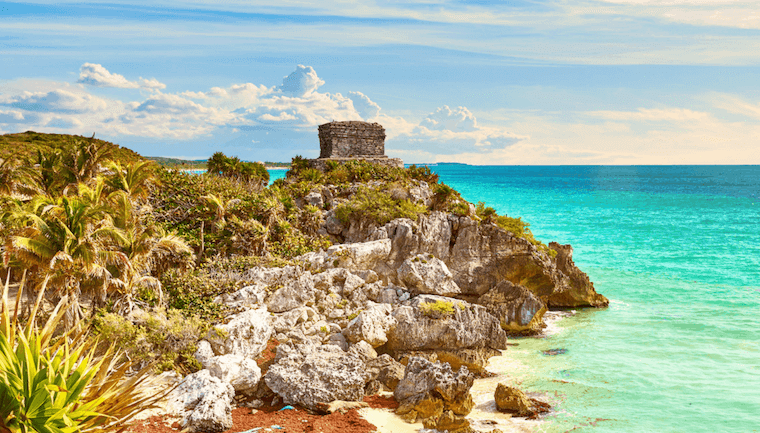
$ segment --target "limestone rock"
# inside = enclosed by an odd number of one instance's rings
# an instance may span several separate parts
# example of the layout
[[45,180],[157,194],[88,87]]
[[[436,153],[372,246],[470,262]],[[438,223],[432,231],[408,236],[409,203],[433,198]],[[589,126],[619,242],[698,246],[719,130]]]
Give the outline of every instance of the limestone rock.
[[306,195],[303,199],[306,204],[314,206],[320,209],[324,207],[324,201],[321,192],[317,191],[312,191]]
[[210,358],[205,365],[211,374],[224,382],[230,383],[237,392],[250,392],[255,390],[261,377],[261,371],[255,360],[237,355],[223,355]]
[[495,391],[494,397],[498,410],[515,414],[520,417],[527,417],[530,419],[534,419],[540,414],[547,412],[550,407],[547,403],[527,397],[523,392],[516,388],[507,386],[501,383],[499,383]]
[[207,362],[215,356],[212,348],[210,343],[206,340],[202,340],[197,343],[197,348],[194,356],[201,364],[205,368],[207,368]]
[[416,420],[422,420],[426,428],[434,428],[440,430],[446,430],[447,425],[455,429],[470,427],[468,422],[462,421],[463,417],[469,413],[474,405],[470,391],[474,381],[474,376],[464,366],[454,373],[449,364],[433,363],[417,356],[409,359],[403,379],[399,382],[394,392],[394,398],[400,403],[396,413],[403,416],[414,412]]
[[490,313],[499,318],[501,327],[508,332],[528,334],[537,332],[545,326],[542,317],[547,310],[545,304],[535,295],[523,286],[516,285],[508,281],[501,281],[489,291],[478,298],[477,303],[486,307]]
[[392,352],[399,352],[419,350],[455,350],[469,348],[479,348],[506,349],[506,336],[497,319],[482,306],[470,304],[464,301],[433,295],[420,295],[410,300],[410,305],[397,307],[392,312],[398,324],[387,332],[388,342],[385,347]]
[[328,257],[338,262],[340,267],[344,267],[350,270],[363,270],[374,269],[377,262],[385,260],[388,256],[391,250],[391,242],[387,239],[382,239],[374,241],[336,245],[331,246],[327,251]]
[[220,332],[213,330],[209,333],[209,342],[215,354],[220,355],[232,354],[255,359],[265,348],[274,331],[270,314],[265,307],[253,310],[249,310],[233,316],[228,323],[217,326]]
[[268,300],[268,308],[270,312],[280,313],[288,311],[314,302],[314,286],[308,273],[303,273],[296,278],[288,280],[283,286],[275,291]]
[[258,283],[244,287],[237,291],[229,294],[225,294],[214,299],[214,302],[224,304],[233,309],[246,309],[255,308],[263,304],[267,296],[266,285]]
[[450,350],[443,349],[422,351],[407,351],[399,353],[398,355],[402,363],[406,363],[410,357],[417,356],[424,358],[432,362],[448,363],[455,371],[464,365],[468,370],[479,376],[487,376],[486,366],[490,358],[501,354],[501,351],[487,347],[481,348],[473,348]]
[[348,349],[348,353],[355,356],[365,362],[369,361],[373,359],[377,358],[378,354],[371,345],[365,341],[360,341],[353,345]]
[[445,263],[431,254],[419,254],[405,260],[398,270],[398,277],[414,294],[431,294],[445,296],[452,296],[460,293],[460,290],[454,281],[451,273]]
[[347,340],[355,343],[362,340],[367,342],[373,347],[378,347],[386,343],[388,339],[386,334],[390,329],[396,325],[396,321],[391,314],[392,310],[391,305],[387,304],[373,304],[371,307],[361,312],[357,317],[352,320],[344,331],[344,334]]
[[269,388],[289,404],[297,404],[311,410],[317,410],[318,406],[336,400],[361,401],[364,395],[366,373],[364,364],[359,358],[344,351],[334,345],[317,346],[309,344],[287,348],[287,344],[278,346],[276,361],[265,374],[264,379]]
[[556,291],[549,297],[548,304],[552,307],[575,307],[586,306],[603,307],[609,305],[609,300],[601,294],[596,293],[593,285],[588,276],[577,268],[572,259],[573,248],[569,245],[562,245],[552,241],[548,246],[558,253],[556,258],[557,268],[569,277],[569,289],[562,291]]
[[232,419],[231,415],[234,392],[233,386],[211,375],[210,371],[205,369],[187,376],[167,397],[167,403],[166,407],[167,413],[180,415],[182,428],[192,432],[222,432],[232,427]]
[[366,370],[370,378],[376,380],[388,390],[391,391],[395,390],[399,382],[404,378],[405,366],[397,361],[387,354],[383,354],[366,362]]

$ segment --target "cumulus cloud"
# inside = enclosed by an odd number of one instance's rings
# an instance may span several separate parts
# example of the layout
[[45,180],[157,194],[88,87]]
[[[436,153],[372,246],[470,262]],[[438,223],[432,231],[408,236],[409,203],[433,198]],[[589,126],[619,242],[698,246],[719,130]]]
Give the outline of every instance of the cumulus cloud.
[[365,120],[373,119],[380,113],[380,106],[374,102],[367,96],[360,92],[356,91],[348,91],[348,97],[352,102],[354,107],[361,117]]
[[138,81],[130,81],[120,74],[112,73],[100,64],[84,63],[80,68],[79,83],[100,87],[127,88],[141,88],[154,90],[161,89],[165,89],[166,85],[153,78],[147,79],[140,77]]
[[7,106],[33,112],[79,113],[83,113],[104,110],[107,108],[108,104],[105,100],[86,93],[75,93],[60,89],[48,92],[24,92],[20,95],[0,99],[0,105]]
[[443,106],[427,116],[417,125],[411,125],[398,118],[394,122],[387,118],[383,118],[381,123],[389,125],[389,130],[388,148],[396,150],[400,150],[404,152],[415,151],[417,155],[426,153],[431,159],[436,155],[450,155],[464,153],[488,153],[509,147],[520,141],[527,139],[527,136],[516,134],[502,128],[478,126],[475,116],[465,107],[457,107],[454,111],[447,106]]
[[389,155],[395,149],[402,155],[413,155],[416,160],[424,159],[420,155],[452,155],[464,152],[483,154],[508,147],[525,138],[501,128],[479,125],[473,113],[464,107],[450,108],[444,105],[428,115],[420,122],[411,122],[401,117],[392,117],[382,113],[381,107],[362,92],[350,91],[344,94],[318,92],[324,82],[312,67],[300,65],[283,79],[282,85],[269,87],[250,83],[233,84],[227,87],[211,87],[206,91],[188,91],[180,93],[163,93],[157,80],[152,85],[152,92],[138,100],[107,99],[95,95],[97,87],[148,88],[148,84],[129,80],[96,64],[87,63],[81,68],[79,82],[92,86],[85,89],[63,83],[55,90],[35,93],[18,90],[16,95],[0,97],[0,107],[10,108],[0,112],[0,128],[8,129],[41,128],[61,129],[73,132],[92,131],[111,137],[127,136],[165,140],[200,140],[205,136],[223,137],[222,145],[236,146],[258,152],[268,149],[282,153],[284,144],[290,151],[307,155],[318,151],[316,144],[316,126],[335,120],[366,120],[380,122],[387,130]]
[[443,131],[445,130],[457,132],[470,132],[478,130],[477,123],[474,115],[465,107],[458,107],[452,111],[448,106],[438,107],[436,111],[428,115],[419,125],[431,130]]
[[284,94],[296,97],[303,97],[308,96],[314,92],[325,83],[323,80],[318,77],[316,71],[310,66],[298,65],[295,71],[283,78],[283,83],[279,88],[282,92]]
[[22,123],[26,120],[22,112],[16,111],[0,111],[0,124],[6,123],[7,124]]

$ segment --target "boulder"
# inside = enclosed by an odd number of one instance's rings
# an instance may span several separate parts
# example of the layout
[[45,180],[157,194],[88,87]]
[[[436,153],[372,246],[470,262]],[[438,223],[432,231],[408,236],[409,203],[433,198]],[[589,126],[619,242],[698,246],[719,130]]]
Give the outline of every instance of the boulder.
[[237,355],[223,355],[210,358],[204,365],[214,377],[218,378],[224,382],[230,383],[237,392],[249,393],[255,390],[261,377],[261,371],[255,360]]
[[391,351],[434,350],[450,350],[489,347],[495,349],[506,349],[506,336],[497,319],[483,307],[455,299],[432,295],[421,295],[411,299],[410,304],[394,308],[392,316],[398,323],[387,332],[388,342],[385,347]]
[[415,294],[431,294],[443,296],[452,296],[460,293],[460,289],[454,281],[451,273],[445,263],[431,254],[419,254],[405,260],[399,268],[397,273],[399,281],[403,282],[410,291]]
[[232,354],[248,358],[256,358],[266,347],[267,343],[273,334],[272,318],[265,307],[253,310],[249,310],[231,317],[230,322],[218,326],[210,331],[208,340],[215,354],[220,355]]
[[478,376],[485,377],[490,375],[485,368],[490,358],[501,354],[501,351],[486,347],[483,348],[475,348],[448,350],[442,349],[435,350],[407,351],[397,354],[402,364],[408,362],[409,358],[416,356],[424,358],[432,362],[448,363],[455,371],[463,366]]
[[311,279],[311,275],[305,272],[301,274],[296,278],[287,280],[282,287],[276,290],[271,296],[268,301],[267,306],[270,312],[280,313],[292,310],[305,305],[313,304],[315,299],[314,292],[314,286]]
[[505,280],[500,282],[486,293],[478,298],[477,303],[484,306],[488,311],[500,320],[501,327],[510,333],[525,334],[532,334],[541,330],[545,325],[542,318],[547,309],[544,303],[535,295],[523,286],[517,285]]
[[519,389],[499,383],[495,391],[494,397],[496,404],[498,410],[510,413],[520,417],[527,417],[534,420],[540,414],[548,412],[551,407],[546,403],[535,399],[529,398]]
[[281,344],[278,349],[275,363],[269,367],[264,379],[268,387],[288,404],[296,404],[311,410],[317,410],[322,405],[336,400],[353,401],[361,401],[364,395],[364,388],[367,376],[364,362],[356,356],[345,352],[337,346],[331,344],[318,346],[309,343],[296,346]]
[[182,417],[180,423],[183,429],[192,432],[221,432],[232,428],[232,418],[231,414],[233,400],[235,393],[233,386],[211,375],[210,371],[205,369],[189,375],[167,396],[166,412]]
[[247,286],[233,293],[221,295],[214,299],[214,302],[223,304],[232,309],[248,309],[257,307],[263,305],[267,296],[266,285],[258,283]]
[[350,270],[365,270],[374,269],[377,262],[384,261],[388,256],[391,250],[391,242],[387,239],[366,242],[335,245],[328,248],[327,252],[328,258],[338,262],[340,267],[346,268]]
[[396,321],[391,314],[392,310],[391,305],[387,304],[374,304],[369,308],[364,310],[355,318],[351,321],[343,332],[347,340],[353,343],[361,341],[365,341],[373,347],[378,347],[386,343],[388,339],[386,334],[390,329],[396,325]]
[[470,391],[474,381],[474,377],[464,366],[455,373],[448,364],[434,363],[418,357],[412,357],[407,364],[403,378],[398,384],[394,392],[394,398],[400,403],[396,413],[410,421],[422,421],[426,428],[454,431],[467,431],[469,424],[464,418],[472,409],[474,405]]
[[366,362],[366,370],[370,380],[376,380],[385,388],[390,391],[394,391],[399,382],[404,378],[405,366],[397,361],[387,354],[383,354]]
[[371,345],[365,341],[360,341],[349,348],[347,352],[363,361],[365,363],[373,359],[377,358],[378,354]]

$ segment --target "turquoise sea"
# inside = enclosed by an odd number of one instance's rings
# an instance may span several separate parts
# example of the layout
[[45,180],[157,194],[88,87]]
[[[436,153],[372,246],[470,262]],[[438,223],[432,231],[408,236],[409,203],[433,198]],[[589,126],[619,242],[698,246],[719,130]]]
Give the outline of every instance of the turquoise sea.
[[[522,372],[498,371],[507,376],[517,374],[522,387],[549,400],[556,409],[536,431],[557,432],[760,432],[760,166],[570,166],[542,167],[440,165],[430,167],[471,202],[484,201],[501,213],[527,220],[538,240],[573,244],[575,263],[590,276],[597,290],[611,300],[610,308],[581,310],[552,324],[549,337],[513,340],[519,345],[509,349],[511,356],[532,367]],[[549,357],[541,352],[550,349],[566,349],[566,353]]]

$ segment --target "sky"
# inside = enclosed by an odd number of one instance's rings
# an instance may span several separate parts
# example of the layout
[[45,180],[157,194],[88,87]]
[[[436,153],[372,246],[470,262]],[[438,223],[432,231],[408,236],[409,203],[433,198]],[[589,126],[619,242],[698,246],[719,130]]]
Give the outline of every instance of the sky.
[[410,163],[455,162],[489,165],[525,165],[760,164],[760,3],[756,0],[429,0],[343,0],[177,1],[169,0],[57,1],[39,0],[33,3],[0,1],[0,133],[32,131],[95,136],[130,148],[144,155],[204,159],[217,151],[252,161],[289,161],[293,156],[318,157],[317,125],[336,120],[361,120],[380,123],[386,130],[386,153]]

